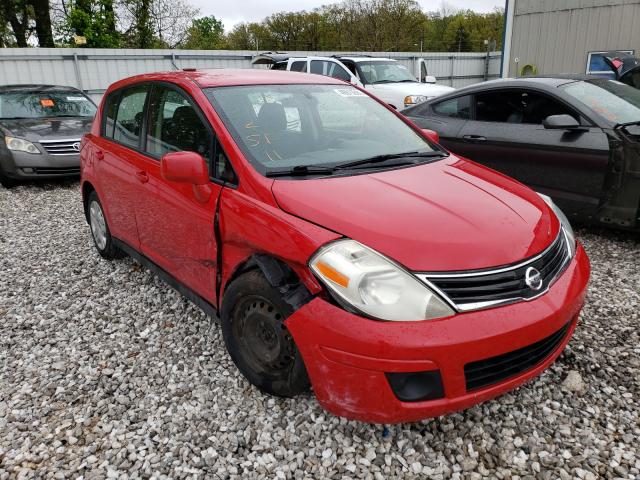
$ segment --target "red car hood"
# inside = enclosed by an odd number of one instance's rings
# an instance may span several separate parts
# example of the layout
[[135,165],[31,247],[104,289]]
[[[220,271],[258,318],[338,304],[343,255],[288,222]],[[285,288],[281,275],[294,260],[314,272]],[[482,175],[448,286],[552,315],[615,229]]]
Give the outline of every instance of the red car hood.
[[558,220],[542,199],[533,191],[511,179],[479,165],[452,155],[449,159],[415,167],[362,175],[306,180],[275,180],[272,188],[276,201],[285,211],[360,242],[384,254],[414,271],[440,271],[478,269],[514,263],[541,252],[556,238],[560,227]]

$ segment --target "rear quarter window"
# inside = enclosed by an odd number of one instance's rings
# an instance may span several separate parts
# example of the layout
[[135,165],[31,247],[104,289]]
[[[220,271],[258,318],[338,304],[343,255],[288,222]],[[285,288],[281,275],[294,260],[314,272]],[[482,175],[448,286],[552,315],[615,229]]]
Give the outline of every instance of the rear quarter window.
[[453,118],[466,119],[470,119],[471,101],[470,96],[465,96],[443,101],[432,106],[432,108],[435,114],[442,116]]

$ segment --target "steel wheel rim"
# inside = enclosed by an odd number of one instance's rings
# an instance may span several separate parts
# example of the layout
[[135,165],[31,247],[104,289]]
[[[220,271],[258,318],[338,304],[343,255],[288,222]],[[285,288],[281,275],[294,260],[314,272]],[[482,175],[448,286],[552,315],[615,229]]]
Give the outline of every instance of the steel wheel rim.
[[252,296],[241,301],[235,309],[233,317],[233,334],[240,347],[241,354],[247,364],[257,373],[276,375],[289,370],[294,362],[295,356],[295,347],[292,338],[282,322],[282,315],[271,303],[262,297]]
[[92,201],[90,208],[90,222],[92,234],[97,247],[101,250],[105,249],[107,242],[107,235],[106,222],[101,207],[97,201]]

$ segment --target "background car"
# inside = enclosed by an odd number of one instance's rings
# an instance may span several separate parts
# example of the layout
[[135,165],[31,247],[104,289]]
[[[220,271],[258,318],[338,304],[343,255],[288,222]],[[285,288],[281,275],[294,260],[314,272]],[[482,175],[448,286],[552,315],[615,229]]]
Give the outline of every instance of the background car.
[[406,109],[403,113],[421,127],[435,130],[440,136],[440,143],[452,151],[511,176],[540,192],[547,194],[569,215],[577,220],[639,230],[640,179],[640,91],[618,81],[590,76],[576,76],[524,78],[492,81],[468,87],[424,104]]
[[268,52],[255,56],[252,61],[253,64],[271,64],[274,70],[288,70],[330,76],[362,87],[394,108],[401,109],[453,91],[452,87],[436,85],[436,78],[427,74],[427,68],[424,59],[419,58],[410,60],[414,72],[405,65],[393,59],[367,56],[350,56],[338,55],[331,57],[292,57],[285,53],[277,53]]
[[635,88],[640,89],[640,60],[634,56],[624,52],[614,51],[602,54],[602,57],[605,62],[612,70],[616,79]]
[[81,91],[71,87],[48,85],[12,85],[0,87],[0,183],[6,187],[11,187],[21,180],[76,176],[80,174],[80,164],[79,155],[82,135],[89,131],[96,109],[95,104]]

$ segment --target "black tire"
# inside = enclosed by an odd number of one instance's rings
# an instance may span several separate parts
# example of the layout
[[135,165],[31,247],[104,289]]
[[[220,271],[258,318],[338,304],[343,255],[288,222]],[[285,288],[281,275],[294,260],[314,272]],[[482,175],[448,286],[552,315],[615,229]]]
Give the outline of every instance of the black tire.
[[[87,216],[92,237],[95,246],[99,254],[105,259],[110,260],[121,258],[125,256],[125,253],[115,245],[103,212],[102,206],[96,192],[92,190],[87,200]],[[98,208],[104,224],[104,238],[101,238],[93,218],[92,208]]]
[[248,381],[265,393],[282,397],[291,397],[309,391],[310,384],[303,360],[290,334],[284,324],[285,319],[294,312],[292,307],[285,302],[277,289],[271,286],[260,270],[254,270],[242,275],[232,282],[224,295],[221,312],[222,331],[225,344],[233,361]]
[[6,176],[0,166],[0,185],[8,189],[15,187],[18,183],[17,181],[13,179]]

